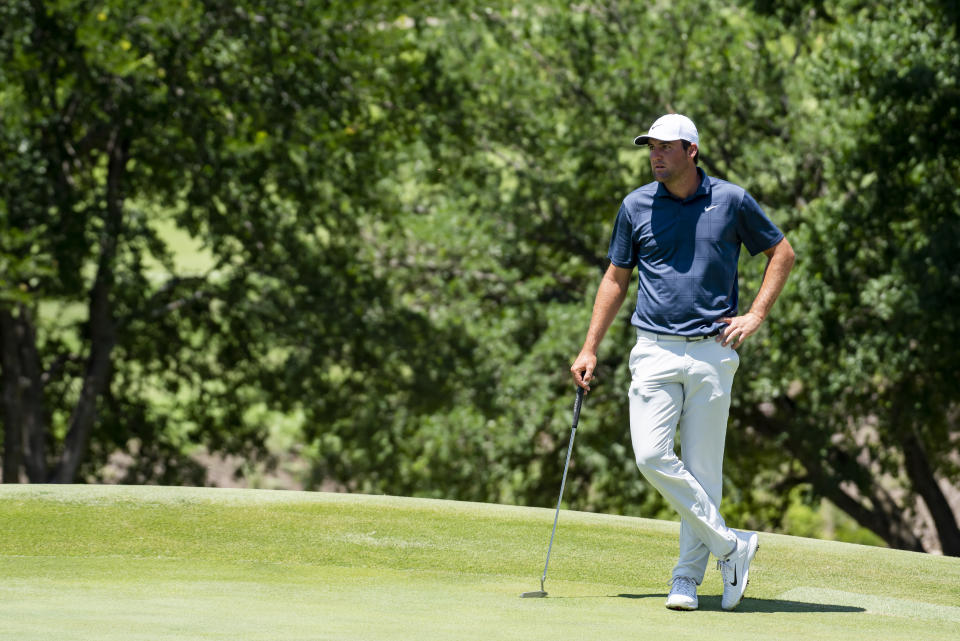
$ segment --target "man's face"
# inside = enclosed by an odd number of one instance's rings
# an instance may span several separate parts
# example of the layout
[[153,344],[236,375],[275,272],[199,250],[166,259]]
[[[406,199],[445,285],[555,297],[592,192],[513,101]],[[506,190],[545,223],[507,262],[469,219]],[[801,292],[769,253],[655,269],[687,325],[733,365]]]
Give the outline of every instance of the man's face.
[[648,146],[650,153],[650,161],[655,179],[660,182],[669,183],[695,169],[693,157],[696,152],[696,145],[692,144],[685,151],[681,140],[669,141],[662,141],[650,138],[648,142]]

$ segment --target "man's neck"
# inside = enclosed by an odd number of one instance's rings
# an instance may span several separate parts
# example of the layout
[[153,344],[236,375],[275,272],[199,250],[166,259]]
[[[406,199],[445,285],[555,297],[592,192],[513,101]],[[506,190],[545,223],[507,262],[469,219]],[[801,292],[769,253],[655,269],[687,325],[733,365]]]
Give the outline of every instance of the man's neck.
[[701,180],[700,175],[695,166],[691,171],[687,172],[671,181],[663,183],[667,190],[678,199],[683,200],[691,196],[696,192],[700,185]]

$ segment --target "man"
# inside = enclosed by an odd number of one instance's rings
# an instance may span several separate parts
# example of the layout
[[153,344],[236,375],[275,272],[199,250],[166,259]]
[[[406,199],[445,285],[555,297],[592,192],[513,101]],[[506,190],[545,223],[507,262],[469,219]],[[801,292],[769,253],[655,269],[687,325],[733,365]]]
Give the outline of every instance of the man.
[[[758,534],[731,530],[720,515],[723,453],[732,382],[740,358],[735,350],[759,329],[781,291],[794,261],[794,252],[786,238],[745,190],[728,182],[707,176],[699,167],[699,135],[693,122],[683,115],[671,114],[659,118],[634,144],[648,146],[655,181],[632,192],[624,200],[616,218],[608,255],[611,262],[600,284],[585,342],[571,369],[575,382],[589,392],[597,362],[597,348],[625,299],[634,267],[638,270],[638,300],[632,318],[638,337],[629,359],[632,378],[629,394],[631,438],[637,464],[645,478],[681,516],[678,562],[673,570],[667,608],[692,611],[698,607],[697,586],[702,582],[710,553],[716,555],[723,579],[722,609],[732,610],[741,602],[748,579],[748,570],[758,548]],[[762,284],[748,312],[738,316],[738,260],[741,244],[753,255],[763,251],[768,261]],[[680,436],[682,459],[675,454],[675,438]]]

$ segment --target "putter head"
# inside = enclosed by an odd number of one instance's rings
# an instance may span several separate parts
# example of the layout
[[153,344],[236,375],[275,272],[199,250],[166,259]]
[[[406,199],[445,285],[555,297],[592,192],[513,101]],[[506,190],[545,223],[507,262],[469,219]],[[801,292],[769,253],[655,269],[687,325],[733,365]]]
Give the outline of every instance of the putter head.
[[521,594],[521,598],[543,598],[547,596],[547,592],[543,590],[545,577],[541,579],[541,590],[537,591],[526,592]]

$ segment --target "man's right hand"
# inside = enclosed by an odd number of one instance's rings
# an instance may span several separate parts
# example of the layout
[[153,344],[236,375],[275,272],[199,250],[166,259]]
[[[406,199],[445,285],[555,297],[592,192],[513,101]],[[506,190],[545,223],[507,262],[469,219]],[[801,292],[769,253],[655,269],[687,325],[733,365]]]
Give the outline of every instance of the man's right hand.
[[581,351],[570,369],[576,384],[587,392],[591,391],[589,383],[595,378],[594,373],[597,363],[597,359],[596,354],[588,351]]

